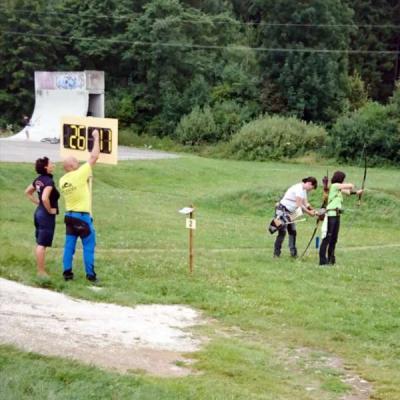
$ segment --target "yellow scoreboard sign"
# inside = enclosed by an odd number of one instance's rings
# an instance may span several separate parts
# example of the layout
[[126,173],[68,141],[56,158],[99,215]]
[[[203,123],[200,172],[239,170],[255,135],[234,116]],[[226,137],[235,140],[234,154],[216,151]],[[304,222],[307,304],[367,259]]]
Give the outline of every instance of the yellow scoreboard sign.
[[96,128],[99,132],[100,155],[98,162],[109,164],[117,164],[118,160],[118,119],[87,117],[62,117],[61,122],[60,147],[60,154],[62,158],[73,156],[82,161],[87,161],[93,146],[93,140],[92,133]]

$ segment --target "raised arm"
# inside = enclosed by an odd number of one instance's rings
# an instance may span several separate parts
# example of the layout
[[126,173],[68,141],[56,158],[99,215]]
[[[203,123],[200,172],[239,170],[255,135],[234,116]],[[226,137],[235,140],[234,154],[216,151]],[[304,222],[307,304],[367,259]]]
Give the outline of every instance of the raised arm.
[[343,184],[338,184],[338,186],[342,193],[349,195],[353,194],[354,195],[358,195],[362,194],[364,190],[362,189],[355,190],[354,188],[354,184],[350,183],[341,183]]
[[90,159],[89,157],[88,163],[93,167],[96,163],[99,157],[100,152],[99,139],[99,133],[97,129],[95,129],[92,133],[92,134],[94,141],[92,150],[90,154]]

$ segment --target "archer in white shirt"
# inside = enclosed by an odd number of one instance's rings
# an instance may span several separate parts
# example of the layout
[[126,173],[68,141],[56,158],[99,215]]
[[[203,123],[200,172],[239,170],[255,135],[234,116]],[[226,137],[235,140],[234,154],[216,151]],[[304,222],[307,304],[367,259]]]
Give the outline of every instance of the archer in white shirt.
[[[299,208],[308,215],[313,216],[315,215],[315,211],[307,200],[307,193],[317,188],[318,183],[315,177],[307,177],[302,180],[302,182],[295,184],[288,189],[276,208],[276,218],[279,218],[284,221],[290,221],[290,214]],[[281,248],[287,231],[289,235],[289,246],[291,257],[297,257],[296,238],[296,227],[294,222],[287,224],[283,223],[278,230],[278,235],[275,241],[274,248],[274,256],[279,257],[281,253]]]

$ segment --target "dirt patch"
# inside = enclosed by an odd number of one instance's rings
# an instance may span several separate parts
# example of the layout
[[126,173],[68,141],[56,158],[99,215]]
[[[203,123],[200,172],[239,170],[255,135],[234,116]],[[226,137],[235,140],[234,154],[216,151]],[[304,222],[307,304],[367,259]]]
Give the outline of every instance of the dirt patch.
[[[345,366],[343,360],[336,356],[330,355],[324,352],[318,352],[304,347],[302,348],[298,348],[285,354],[284,357],[290,365],[300,367],[304,370],[311,370],[317,373],[322,370],[330,370],[339,377],[342,382],[352,389],[351,391],[341,396],[339,400],[368,400],[373,392],[372,385],[353,371]],[[312,385],[308,385],[307,390],[310,391],[317,390],[320,384],[316,382]]]
[[103,367],[125,372],[131,370],[142,370],[155,375],[164,376],[184,376],[192,371],[183,365],[190,364],[190,359],[185,358],[183,354],[197,351],[201,345],[200,338],[195,338],[188,328],[203,323],[199,313],[189,307],[177,305],[141,305],[133,308],[103,303],[97,303],[74,299],[63,294],[44,289],[31,287],[0,278],[0,343],[11,344],[25,350],[42,354],[66,357]]
[[[332,392],[325,390],[323,383],[329,375],[338,379],[344,386],[343,390],[347,393],[334,395],[339,400],[369,400],[373,394],[373,387],[371,383],[364,379],[351,368],[347,366],[343,360],[339,357],[326,352],[306,347],[288,348],[283,344],[273,343],[265,343],[264,339],[256,333],[245,331],[236,325],[229,327],[221,327],[215,332],[220,336],[226,338],[236,338],[251,343],[255,343],[268,349],[271,353],[275,354],[278,361],[290,374],[293,379],[297,379],[298,384],[308,392],[310,399],[315,399],[319,400],[327,398],[333,398]],[[213,321],[214,325],[218,327],[218,321]]]

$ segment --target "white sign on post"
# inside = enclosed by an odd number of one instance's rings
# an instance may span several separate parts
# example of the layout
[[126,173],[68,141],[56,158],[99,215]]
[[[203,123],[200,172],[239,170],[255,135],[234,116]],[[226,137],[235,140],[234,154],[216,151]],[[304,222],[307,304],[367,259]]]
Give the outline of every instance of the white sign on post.
[[180,208],[179,213],[186,215],[192,213],[194,210],[194,208],[190,207],[185,207],[181,209]]
[[186,228],[191,229],[196,229],[196,221],[195,219],[187,218],[186,219]]

